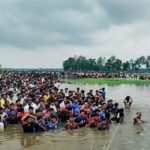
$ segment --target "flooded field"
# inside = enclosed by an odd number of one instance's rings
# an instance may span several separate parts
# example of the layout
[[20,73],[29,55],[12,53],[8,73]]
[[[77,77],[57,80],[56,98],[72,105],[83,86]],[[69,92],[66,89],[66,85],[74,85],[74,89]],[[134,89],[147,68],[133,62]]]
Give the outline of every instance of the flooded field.
[[[150,142],[150,120],[149,116],[150,112],[150,86],[146,85],[131,85],[125,84],[111,86],[105,85],[90,85],[68,84],[61,84],[61,88],[69,87],[68,88],[75,91],[78,86],[88,92],[91,89],[96,90],[105,87],[107,92],[107,99],[112,99],[118,102],[123,107],[123,100],[125,96],[130,95],[133,99],[133,105],[131,111],[125,113],[125,118],[123,124],[113,124],[109,131],[97,131],[96,129],[84,128],[79,129],[71,131],[67,131],[62,128],[57,131],[47,132],[44,133],[28,134],[23,133],[20,125],[12,125],[8,127],[5,132],[0,132],[0,150],[10,149],[13,150],[49,150],[47,149],[54,150],[150,150],[149,140]],[[133,123],[133,117],[137,111],[141,111],[143,115],[143,119],[147,121],[139,126],[133,126],[132,121]],[[143,130],[139,135],[138,130]]]

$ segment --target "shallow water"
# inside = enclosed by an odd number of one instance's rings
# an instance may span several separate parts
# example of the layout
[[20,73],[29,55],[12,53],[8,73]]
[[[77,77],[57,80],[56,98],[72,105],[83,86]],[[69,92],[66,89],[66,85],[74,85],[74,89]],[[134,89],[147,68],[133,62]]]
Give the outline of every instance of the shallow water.
[[[68,88],[75,91],[78,86],[88,92],[91,89],[96,90],[105,87],[107,92],[107,99],[112,99],[118,102],[123,106],[122,102],[125,96],[130,95],[133,99],[133,105],[131,111],[125,113],[125,119],[123,124],[116,125],[112,125],[109,131],[98,131],[95,129],[86,128],[82,128],[77,130],[69,131],[64,130],[63,128],[56,131],[47,132],[43,133],[30,134],[26,134],[22,132],[22,128],[18,125],[11,126],[7,127],[6,132],[0,132],[0,150],[10,149],[13,150],[49,150],[47,149],[54,150],[78,150],[76,149],[83,150],[150,150],[149,140],[150,142],[150,120],[149,116],[150,112],[150,86],[142,85],[139,86],[135,85],[129,85],[125,84],[112,86],[104,85],[90,85],[68,84],[61,84],[61,88],[69,87]],[[132,119],[137,111],[141,111],[144,117],[145,123],[138,126],[132,126]]]

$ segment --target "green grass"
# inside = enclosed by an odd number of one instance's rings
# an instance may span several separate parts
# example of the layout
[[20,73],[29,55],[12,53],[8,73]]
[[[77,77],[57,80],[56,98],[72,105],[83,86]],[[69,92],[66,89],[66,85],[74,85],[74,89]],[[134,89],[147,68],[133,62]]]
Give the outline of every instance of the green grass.
[[75,79],[73,78],[69,79],[67,78],[62,80],[65,82],[70,83],[74,83],[89,84],[149,84],[150,86],[150,80],[133,80],[129,79],[131,80],[127,79],[118,79],[102,78],[89,78]]

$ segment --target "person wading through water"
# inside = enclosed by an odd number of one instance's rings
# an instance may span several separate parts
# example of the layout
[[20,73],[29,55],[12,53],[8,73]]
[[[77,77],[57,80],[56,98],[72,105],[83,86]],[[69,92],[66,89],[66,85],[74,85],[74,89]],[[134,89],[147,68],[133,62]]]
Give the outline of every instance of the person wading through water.
[[126,96],[126,97],[123,102],[125,106],[125,110],[126,109],[130,110],[130,108],[132,104],[133,101],[131,97],[130,96]]

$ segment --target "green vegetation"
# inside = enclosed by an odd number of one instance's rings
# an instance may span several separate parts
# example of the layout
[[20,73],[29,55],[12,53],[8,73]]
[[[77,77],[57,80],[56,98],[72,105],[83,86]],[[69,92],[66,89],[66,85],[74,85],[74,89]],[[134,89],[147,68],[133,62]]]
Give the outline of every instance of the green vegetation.
[[73,79],[74,78],[66,79],[68,78],[62,80],[65,82],[70,83],[74,83],[89,84],[149,84],[150,86],[150,80],[136,80],[122,79],[118,79],[102,78],[87,78]]
[[65,71],[84,71],[82,72],[89,71],[95,71],[112,72],[117,72],[121,71],[126,72],[149,72],[150,68],[150,56],[144,57],[146,56],[142,56],[134,60],[132,59],[124,62],[120,59],[115,57],[116,56],[111,56],[111,57],[107,59],[104,57],[100,57],[97,59],[89,58],[88,60],[86,57],[82,56],[76,57],[78,56],[73,56],[75,57],[70,57],[66,60],[63,62],[63,66]]

